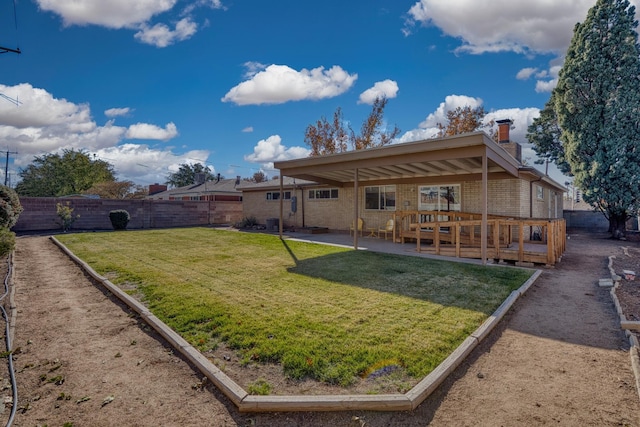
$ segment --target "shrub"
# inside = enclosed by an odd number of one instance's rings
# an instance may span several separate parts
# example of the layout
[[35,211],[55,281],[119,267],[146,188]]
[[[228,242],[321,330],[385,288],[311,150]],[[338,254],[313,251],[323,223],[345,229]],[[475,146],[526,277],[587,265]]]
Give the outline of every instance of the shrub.
[[23,209],[18,196],[14,190],[4,185],[0,185],[0,228],[5,228],[9,229],[17,223],[19,216]]
[[112,225],[115,230],[124,230],[127,226],[130,219],[129,213],[125,210],[116,210],[110,211],[109,216]]
[[58,223],[61,227],[64,232],[70,229],[73,224],[80,216],[79,214],[74,216],[73,213],[74,209],[70,207],[70,203],[66,202],[65,204],[59,203],[56,204],[56,213],[60,220]]
[[246,217],[242,219],[242,221],[237,224],[237,228],[249,228],[258,225],[257,217],[253,216],[249,216],[251,217]]
[[15,245],[15,233],[11,232],[8,228],[2,228],[0,231],[0,256],[4,256],[10,253],[14,249]]

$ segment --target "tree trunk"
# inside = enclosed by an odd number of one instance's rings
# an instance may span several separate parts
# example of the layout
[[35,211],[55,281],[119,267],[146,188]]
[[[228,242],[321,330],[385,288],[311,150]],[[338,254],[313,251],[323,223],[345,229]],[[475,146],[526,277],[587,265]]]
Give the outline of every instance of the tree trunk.
[[614,214],[609,213],[609,232],[611,233],[611,237],[615,239],[620,239],[626,237],[626,223],[627,217],[626,213],[620,214]]

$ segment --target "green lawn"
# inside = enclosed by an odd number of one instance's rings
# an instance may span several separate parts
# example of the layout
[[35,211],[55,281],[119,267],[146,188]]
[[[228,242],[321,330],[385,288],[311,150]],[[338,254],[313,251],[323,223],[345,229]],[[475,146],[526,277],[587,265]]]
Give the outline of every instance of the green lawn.
[[281,363],[287,375],[293,379],[311,378],[333,384],[347,385],[381,367],[393,366],[418,379],[428,374],[497,308],[507,296],[529,278],[530,271],[447,262],[408,256],[392,255],[284,240],[272,235],[243,233],[205,228],[178,229],[58,235],[58,239],[101,274],[141,298],[155,315],[201,350],[213,349],[221,341],[237,350],[247,363],[266,362]]

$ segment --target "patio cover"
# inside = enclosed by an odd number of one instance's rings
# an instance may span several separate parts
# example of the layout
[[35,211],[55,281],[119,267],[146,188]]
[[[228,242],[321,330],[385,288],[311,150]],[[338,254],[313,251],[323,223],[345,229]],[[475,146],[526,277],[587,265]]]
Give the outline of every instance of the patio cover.
[[[486,263],[488,199],[488,180],[518,177],[522,165],[483,131],[449,137],[389,145],[381,147],[285,161],[275,162],[274,167],[280,170],[280,190],[283,191],[283,176],[308,180],[337,187],[354,186],[353,222],[359,217],[359,188],[360,184],[371,185],[401,184],[412,183],[446,183],[452,179],[482,182],[482,193],[481,200],[482,210],[481,245],[482,260]],[[283,199],[280,197],[280,237],[282,237],[283,217]],[[354,233],[354,248],[358,249],[358,233]]]

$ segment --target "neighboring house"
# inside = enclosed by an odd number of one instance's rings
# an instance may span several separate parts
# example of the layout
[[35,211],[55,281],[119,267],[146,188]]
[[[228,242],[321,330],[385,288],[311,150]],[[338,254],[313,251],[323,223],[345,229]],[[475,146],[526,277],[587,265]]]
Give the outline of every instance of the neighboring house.
[[146,197],[147,199],[160,200],[186,200],[209,201],[227,201],[242,202],[242,192],[236,188],[240,183],[240,176],[235,179],[221,179],[201,182],[183,187],[174,188],[163,191],[153,193]]
[[261,224],[270,218],[280,218],[280,199],[283,198],[282,217],[283,227],[326,227],[332,230],[348,231],[355,218],[363,218],[366,228],[380,228],[396,214],[406,211],[453,211],[520,218],[554,219],[562,217],[564,187],[536,169],[521,164],[521,146],[509,139],[510,120],[500,120],[498,144],[482,131],[445,138],[439,138],[329,155],[278,162],[274,166],[280,170],[281,179],[257,184],[244,183],[239,187],[243,194],[243,213],[245,217],[254,216]]

